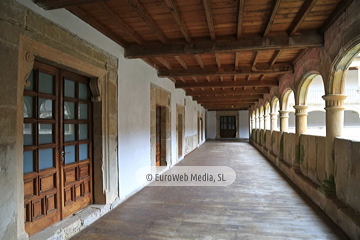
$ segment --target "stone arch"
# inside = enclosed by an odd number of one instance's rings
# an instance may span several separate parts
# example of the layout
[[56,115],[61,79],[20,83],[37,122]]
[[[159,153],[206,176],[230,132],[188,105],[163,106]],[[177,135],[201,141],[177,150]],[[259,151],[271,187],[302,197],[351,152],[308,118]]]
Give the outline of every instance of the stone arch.
[[340,50],[338,54],[335,58],[332,64],[332,71],[330,75],[329,82],[329,91],[328,89],[329,94],[343,94],[345,90],[345,80],[348,69],[353,59],[357,56],[360,51],[360,33],[351,40],[342,48]]
[[274,96],[271,102],[271,113],[277,113],[280,109],[279,110],[280,106],[279,104],[280,104],[279,98],[276,96]]
[[[315,77],[320,75],[321,76],[318,72],[314,71],[309,71],[311,72],[307,72],[301,79],[296,90],[297,90],[295,96],[295,101],[296,105],[307,105],[307,97],[310,85]],[[324,87],[324,83],[323,81],[323,85]],[[321,78],[322,80],[324,79],[322,78]]]
[[281,110],[289,110],[288,107],[289,96],[290,96],[293,91],[294,93],[293,89],[289,88],[285,90],[282,95],[280,99],[280,101],[281,105],[280,103]]

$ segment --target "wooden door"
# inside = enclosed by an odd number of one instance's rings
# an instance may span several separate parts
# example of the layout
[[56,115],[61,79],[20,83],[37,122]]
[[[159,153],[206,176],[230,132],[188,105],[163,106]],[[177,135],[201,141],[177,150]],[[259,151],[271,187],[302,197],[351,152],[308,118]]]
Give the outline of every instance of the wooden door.
[[182,115],[180,114],[178,114],[178,130],[177,128],[178,132],[178,157],[181,157],[182,155],[182,150],[183,134],[182,130],[183,128],[183,122]]
[[[23,127],[24,145],[23,162],[24,184],[24,196],[25,228],[28,234],[32,235],[57,222],[68,215],[77,211],[90,203],[92,199],[91,188],[91,109],[88,93],[86,99],[66,98],[63,89],[70,86],[64,84],[64,77],[69,75],[69,79],[74,79],[76,91],[80,91],[80,87],[88,89],[87,79],[35,61],[33,70],[28,79],[31,85],[24,88],[24,123]],[[71,124],[75,126],[74,131],[79,129],[79,124],[88,124],[88,138],[74,142],[63,144],[65,129],[62,124]],[[62,152],[65,147],[72,144],[75,148],[76,154],[76,161],[84,159],[78,163],[72,165],[76,175],[64,174],[67,169],[66,159],[62,161]],[[67,196],[65,190],[72,188],[72,198],[77,204],[71,206],[71,210],[64,202]],[[68,119],[74,123],[63,120],[65,103],[70,105],[71,109],[67,109],[67,114],[73,114],[73,119]],[[84,148],[82,144],[88,144],[87,153],[87,158],[83,159]],[[79,197],[79,192],[89,194],[82,201]],[[81,104],[87,104],[85,111]],[[82,190],[77,190],[79,185]],[[68,148],[65,152],[71,152]],[[89,185],[85,185],[87,180]]]
[[24,198],[25,228],[30,236],[41,230],[57,222],[61,219],[60,193],[59,174],[60,164],[58,152],[59,152],[59,126],[57,121],[59,117],[59,113],[57,108],[59,100],[58,83],[58,71],[56,68],[41,64],[35,63],[34,68],[29,77],[30,85],[24,89],[24,122],[23,126],[24,148],[23,156],[24,190]]
[[161,106],[156,106],[156,166],[161,166]]
[[235,138],[236,134],[236,120],[235,116],[221,116],[220,119],[220,137],[223,138]]
[[91,203],[92,199],[92,160],[91,142],[92,131],[90,91],[88,85],[88,79],[84,77],[68,72],[62,70],[61,75],[61,101],[60,120],[61,144],[60,148],[61,152],[61,180],[62,202],[62,219],[78,211]]

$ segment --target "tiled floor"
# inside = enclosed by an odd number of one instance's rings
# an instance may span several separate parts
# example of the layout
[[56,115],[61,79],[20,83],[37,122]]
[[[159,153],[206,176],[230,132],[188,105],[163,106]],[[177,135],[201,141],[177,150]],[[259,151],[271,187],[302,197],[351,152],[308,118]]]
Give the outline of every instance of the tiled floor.
[[206,143],[183,160],[179,165],[184,166],[230,166],[236,171],[237,179],[231,186],[223,187],[147,187],[142,190],[112,211],[78,234],[73,239],[99,240],[104,239],[242,239],[272,239],[276,240],[285,239],[347,239],[340,229],[307,199],[293,188],[272,166],[269,162],[248,143],[238,142],[211,141]]

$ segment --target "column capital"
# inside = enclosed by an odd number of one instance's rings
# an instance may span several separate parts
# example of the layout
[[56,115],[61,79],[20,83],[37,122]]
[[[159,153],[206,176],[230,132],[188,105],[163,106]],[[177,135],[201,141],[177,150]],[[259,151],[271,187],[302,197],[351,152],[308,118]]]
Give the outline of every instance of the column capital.
[[279,110],[280,116],[280,118],[288,118],[289,116],[289,112],[291,111],[285,110]]
[[306,105],[297,105],[293,106],[295,110],[295,115],[300,116],[304,116],[308,115],[307,112],[308,106]]
[[347,97],[346,95],[340,94],[327,94],[329,95],[324,95],[322,98],[324,99],[326,104],[326,108],[325,109],[333,108],[334,109],[338,108],[340,109],[344,109],[343,107],[344,101]]

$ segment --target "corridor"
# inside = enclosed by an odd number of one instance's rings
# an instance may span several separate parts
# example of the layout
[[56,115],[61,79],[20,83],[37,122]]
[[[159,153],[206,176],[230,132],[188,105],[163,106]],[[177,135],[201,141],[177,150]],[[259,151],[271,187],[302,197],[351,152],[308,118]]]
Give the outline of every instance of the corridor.
[[263,156],[248,143],[240,142],[208,141],[178,164],[182,166],[229,166],[235,170],[237,177],[235,182],[227,187],[146,187],[142,190],[81,232],[72,239],[182,239],[315,239],[347,239],[340,229],[320,210],[309,200],[293,188],[272,166]]

